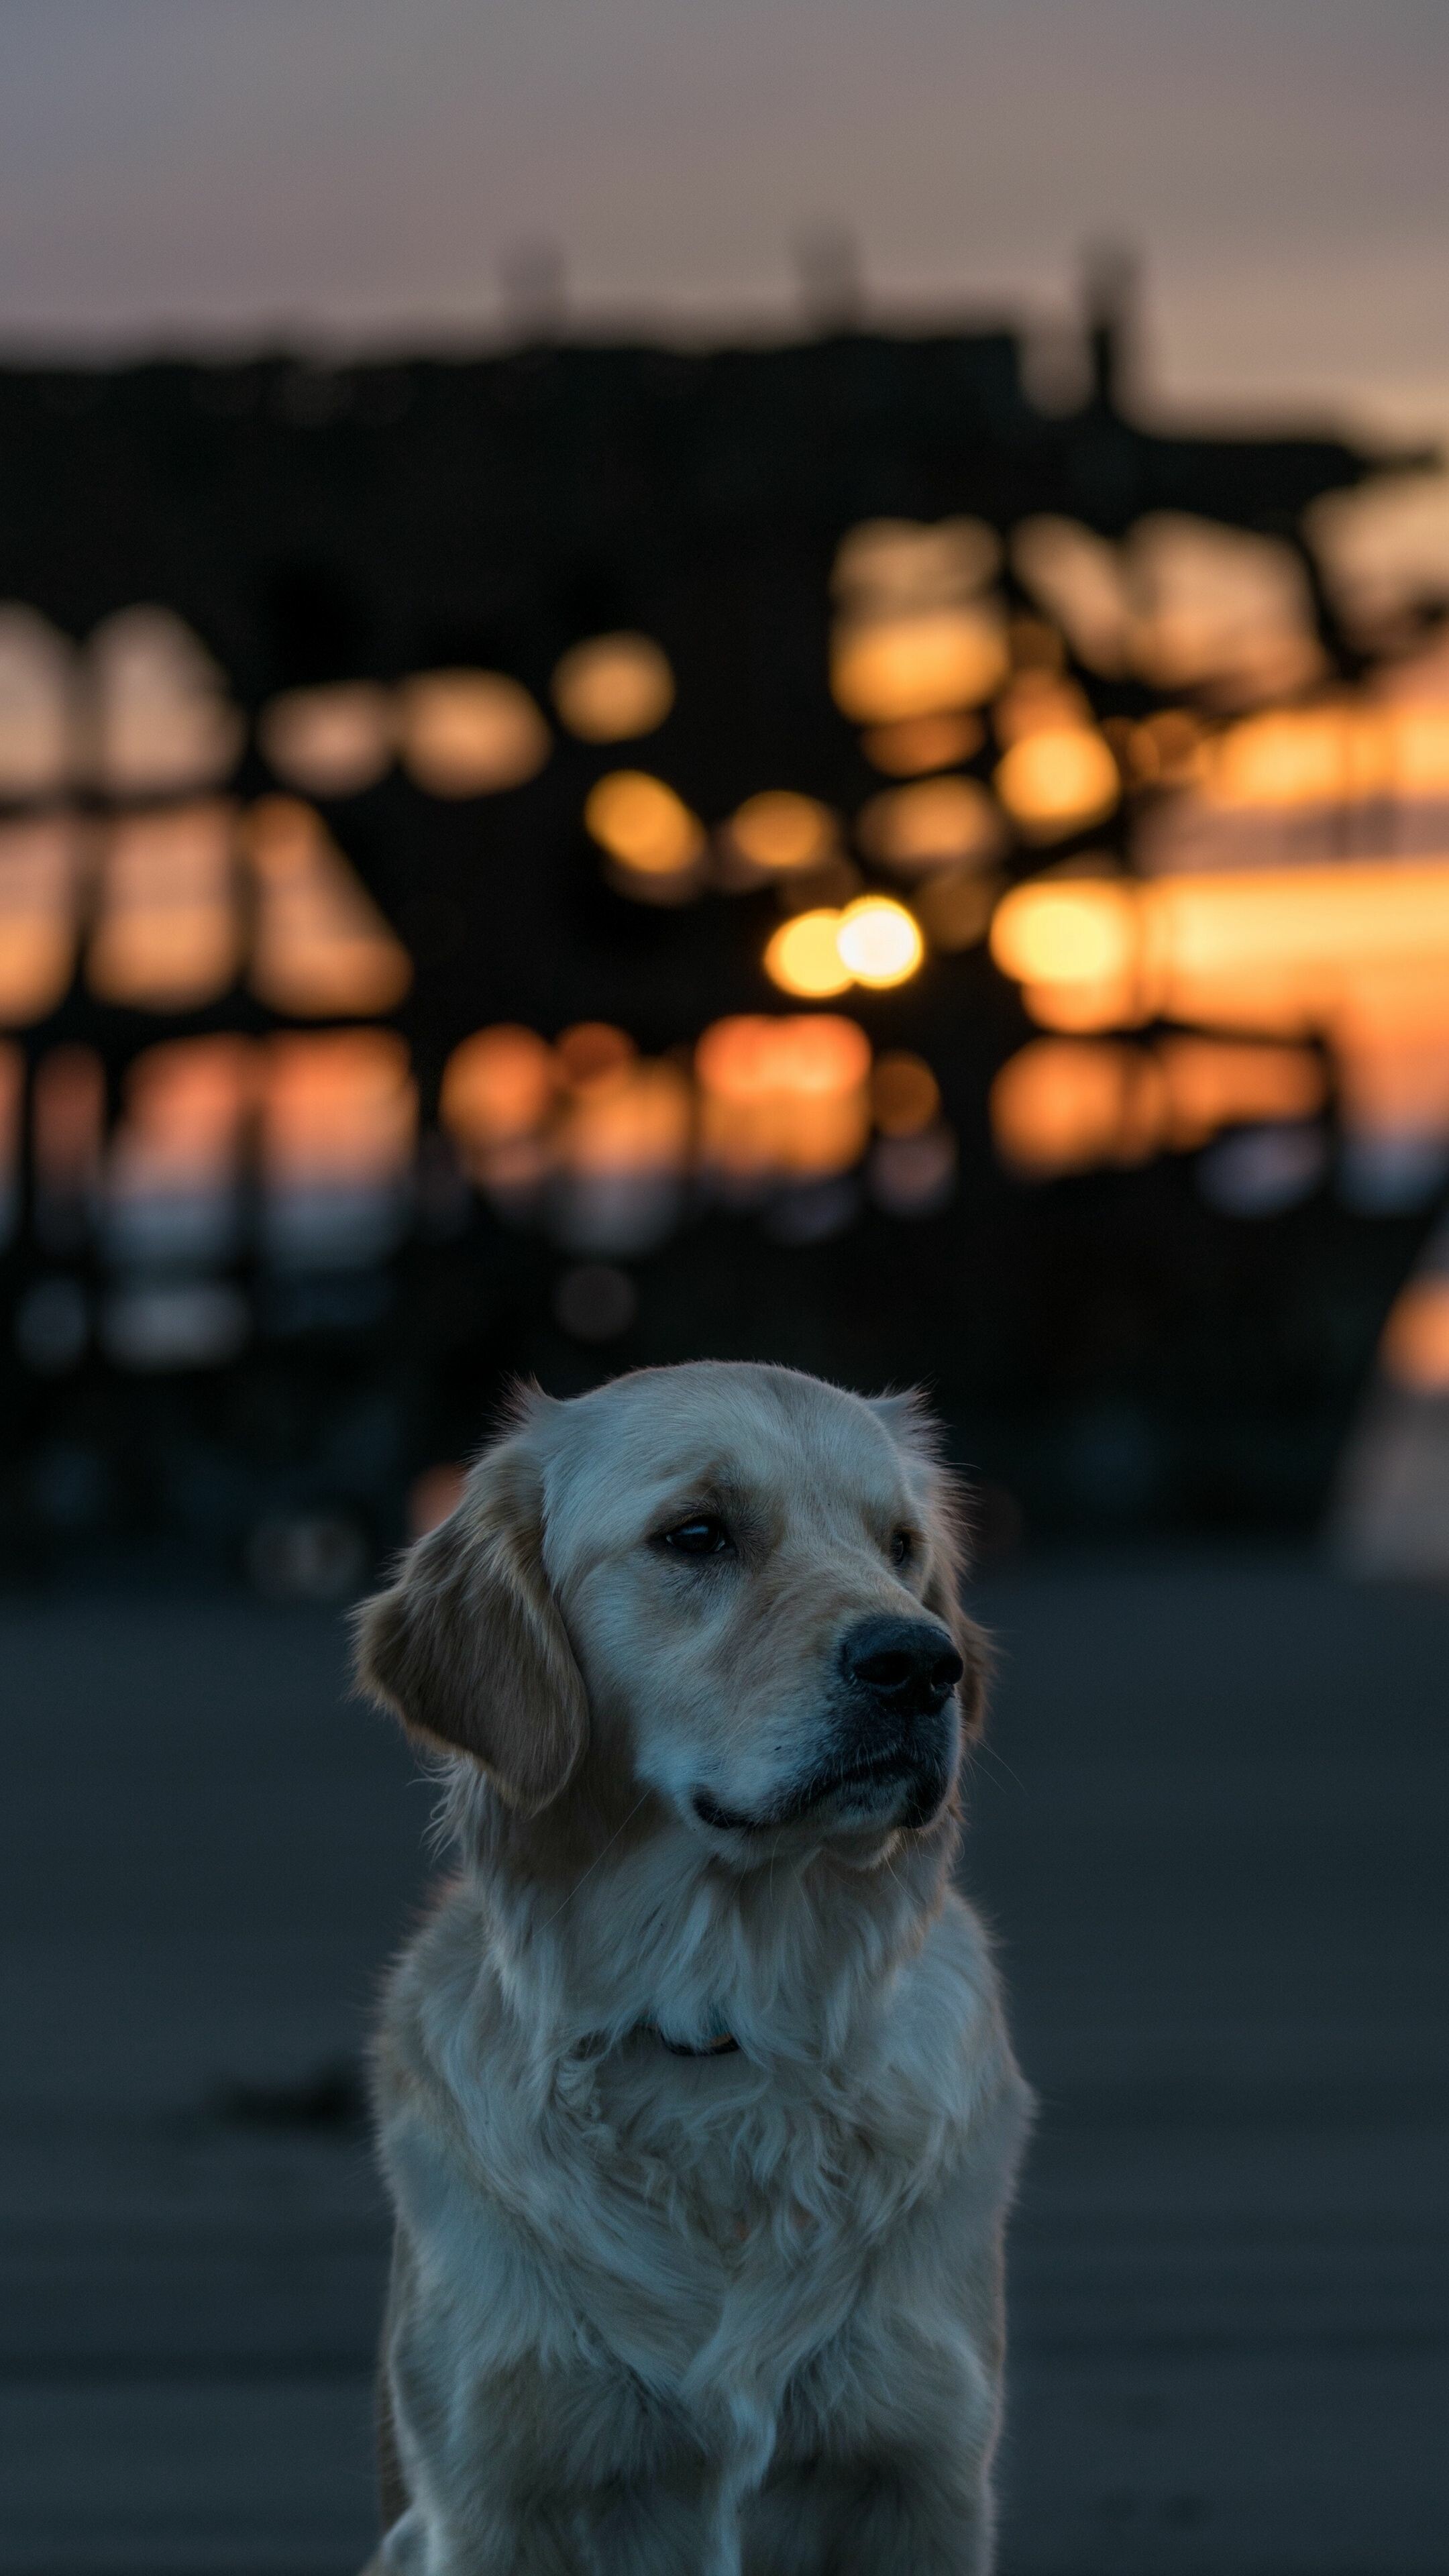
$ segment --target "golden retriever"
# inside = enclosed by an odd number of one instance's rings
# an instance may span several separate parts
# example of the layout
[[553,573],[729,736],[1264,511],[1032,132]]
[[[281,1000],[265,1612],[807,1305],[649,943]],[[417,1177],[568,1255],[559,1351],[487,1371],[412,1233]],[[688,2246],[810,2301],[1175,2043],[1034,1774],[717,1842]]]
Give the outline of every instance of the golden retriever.
[[982,2576],[991,2561],[990,2465],[1001,2400],[1001,2229],[1028,2117],[983,1928],[951,1886],[962,1742],[979,1726],[983,1646],[958,1606],[958,1523],[929,1427],[912,1398],[863,1399],[782,1367],[703,1363],[634,1373],[568,1403],[533,1394],[472,1470],[461,1503],[359,1615],[359,1677],[442,1761],[459,1870],[390,1978],[377,2054],[375,2101],[398,2229],[382,2361],[386,2533],[372,2568],[394,2576]]

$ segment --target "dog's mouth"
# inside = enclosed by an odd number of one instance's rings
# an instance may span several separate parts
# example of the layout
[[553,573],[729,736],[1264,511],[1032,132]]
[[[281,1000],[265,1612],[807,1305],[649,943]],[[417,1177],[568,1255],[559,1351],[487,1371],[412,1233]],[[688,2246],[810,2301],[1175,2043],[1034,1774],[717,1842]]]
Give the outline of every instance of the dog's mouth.
[[911,1782],[914,1790],[906,1814],[897,1821],[915,1825],[926,1822],[939,1808],[948,1787],[944,1765],[904,1746],[896,1748],[818,1771],[766,1810],[754,1813],[731,1808],[703,1789],[695,1792],[691,1803],[698,1819],[712,1829],[740,1833],[760,1833],[805,1820],[829,1801],[856,1791],[889,1791]]

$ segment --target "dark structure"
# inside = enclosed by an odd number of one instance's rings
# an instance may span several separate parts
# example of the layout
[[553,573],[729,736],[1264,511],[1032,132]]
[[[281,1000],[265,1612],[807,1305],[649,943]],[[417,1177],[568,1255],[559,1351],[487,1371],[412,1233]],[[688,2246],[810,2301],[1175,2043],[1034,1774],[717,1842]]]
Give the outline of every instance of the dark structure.
[[[928,1380],[1005,1531],[1016,1501],[1034,1528],[1304,1526],[1314,1518],[1387,1302],[1423,1231],[1420,1218],[1366,1224],[1317,1197],[1258,1227],[1213,1213],[1180,1161],[1026,1190],[998,1170],[985,1127],[989,1075],[1028,1029],[1016,996],[980,951],[932,961],[909,988],[849,1002],[876,1044],[917,1048],[937,1071],[961,1156],[952,1204],[911,1222],[866,1209],[815,1241],[784,1240],[755,1216],[705,1208],[639,1267],[637,1315],[601,1355],[554,1319],[559,1251],[478,1208],[427,1138],[449,1049],[484,1022],[620,1021],[651,1052],[688,1044],[721,1013],[779,1007],[759,965],[773,896],[649,910],[609,890],[580,819],[588,785],[620,756],[561,736],[536,779],[495,796],[442,804],[396,774],[327,811],[330,828],[415,961],[415,985],[396,1017],[419,1077],[425,1140],[416,1228],[384,1271],[272,1280],[247,1252],[235,1263],[255,1321],[246,1351],[223,1367],[135,1376],[90,1351],[39,1373],[5,1333],[0,1545],[16,1565],[147,1543],[229,1564],[278,1515],[332,1515],[374,1548],[401,1536],[400,1497],[420,1470],[467,1450],[510,1369],[568,1392],[608,1365],[755,1351],[860,1381]],[[1150,510],[1181,510],[1299,542],[1306,506],[1389,463],[1331,438],[1171,435],[1123,412],[1107,324],[1092,335],[1094,382],[1081,409],[1049,417],[1023,391],[1021,342],[1008,329],[850,336],[696,354],[648,346],[542,345],[474,359],[330,367],[294,360],[0,372],[0,588],[77,638],[128,602],[163,601],[200,635],[248,712],[296,685],[474,664],[515,674],[544,703],[557,657],[580,637],[622,627],[657,636],[675,669],[678,698],[647,759],[710,821],[765,784],[787,783],[847,812],[883,784],[827,690],[829,569],[843,532],[862,519],[973,514],[1000,529],[1047,511],[1115,536]],[[99,1049],[114,1087],[139,1048],[177,1034],[275,1025],[241,990],[182,1020],[98,1007],[79,985],[42,1024],[17,1033],[29,1061],[76,1040]],[[100,1293],[96,1245],[46,1246],[26,1210],[3,1257],[6,1310],[55,1267]],[[1079,676],[1100,718],[1141,716],[1155,701],[1143,683]],[[253,748],[233,782],[242,797],[275,785]],[[1347,667],[1346,649],[1316,588],[1325,647]]]

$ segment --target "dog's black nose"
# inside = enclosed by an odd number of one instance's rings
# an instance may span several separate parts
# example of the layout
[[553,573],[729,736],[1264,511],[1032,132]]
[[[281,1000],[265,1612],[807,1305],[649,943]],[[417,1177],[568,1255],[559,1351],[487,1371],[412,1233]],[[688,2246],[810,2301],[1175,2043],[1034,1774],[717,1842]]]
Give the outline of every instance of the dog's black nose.
[[936,1712],[962,1675],[963,1663],[945,1629],[924,1619],[882,1616],[861,1621],[847,1632],[840,1647],[840,1667],[847,1681],[883,1708],[903,1717]]

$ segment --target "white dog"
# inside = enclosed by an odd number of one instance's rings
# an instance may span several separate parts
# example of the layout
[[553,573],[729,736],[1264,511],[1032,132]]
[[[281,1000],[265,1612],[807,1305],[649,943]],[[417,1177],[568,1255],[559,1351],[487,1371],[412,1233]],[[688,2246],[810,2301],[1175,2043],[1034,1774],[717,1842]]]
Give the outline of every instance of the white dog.
[[962,1737],[979,1724],[981,1641],[959,1610],[951,1495],[913,1400],[866,1401],[782,1368],[704,1363],[636,1373],[567,1404],[532,1395],[472,1471],[463,1500],[359,1618],[362,1683],[444,1758],[460,1870],[391,1976],[377,2055],[377,2112],[398,2227],[382,2367],[386,2535],[373,2568],[399,2576],[981,2576],[991,2561],[990,2465],[1001,2400],[1003,2219],[1029,2114],[981,1925],[951,1888]]

